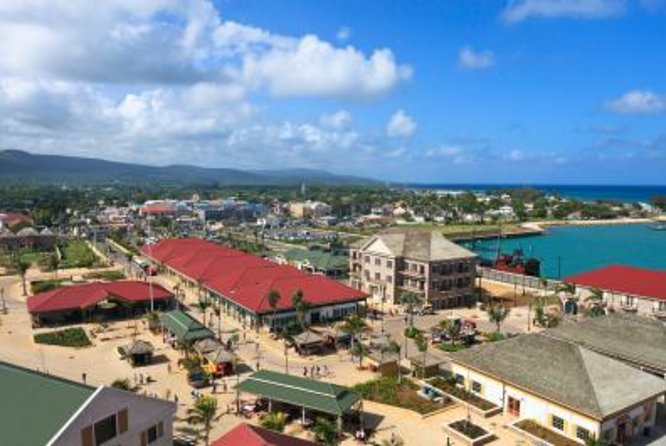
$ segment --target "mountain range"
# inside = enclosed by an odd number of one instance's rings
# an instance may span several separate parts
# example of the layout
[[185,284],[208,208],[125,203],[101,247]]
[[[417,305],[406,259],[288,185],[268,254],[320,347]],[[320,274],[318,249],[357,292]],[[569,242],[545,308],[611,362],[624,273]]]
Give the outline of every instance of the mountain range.
[[375,180],[353,176],[336,174],[321,170],[308,169],[258,170],[243,170],[227,168],[209,168],[186,165],[152,166],[111,161],[93,158],[35,154],[17,150],[0,150],[0,183],[15,182],[25,183],[95,185],[119,183],[131,184],[190,185],[215,184],[226,186],[297,185],[304,182],[309,184],[334,185],[370,184]]

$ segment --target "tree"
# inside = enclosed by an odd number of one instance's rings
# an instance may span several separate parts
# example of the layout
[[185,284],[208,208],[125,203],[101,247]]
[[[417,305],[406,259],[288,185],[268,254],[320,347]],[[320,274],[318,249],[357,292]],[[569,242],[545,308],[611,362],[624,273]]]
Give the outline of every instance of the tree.
[[590,293],[585,299],[585,302],[590,302],[591,306],[586,313],[589,316],[594,317],[599,316],[604,314],[604,310],[602,306],[603,302],[604,293],[602,289],[596,288],[589,289]]
[[384,345],[383,345],[381,350],[382,354],[393,354],[397,355],[398,359],[398,383],[400,383],[402,375],[401,370],[400,364],[401,354],[401,346],[398,342],[394,340],[389,338],[388,342]]
[[306,326],[306,316],[309,310],[310,306],[304,298],[302,290],[298,289],[294,293],[291,297],[291,302],[302,330],[305,330]]
[[271,289],[267,295],[267,299],[270,307],[273,311],[271,322],[271,328],[274,332],[276,323],[275,317],[276,319],[277,306],[281,298],[280,294],[276,289]]
[[352,348],[351,351],[352,355],[357,356],[358,356],[359,360],[359,368],[362,368],[363,359],[370,353],[368,347],[366,346],[361,342],[356,342]]
[[206,323],[206,310],[212,306],[212,302],[207,298],[203,298],[198,301],[195,305],[202,313],[203,319],[203,324],[205,327]]
[[265,415],[261,420],[261,424],[264,428],[278,432],[283,432],[287,422],[287,414],[283,412],[272,412]]
[[562,283],[558,285],[555,289],[556,293],[564,293],[567,297],[567,299],[573,299],[575,298],[576,290],[576,285],[572,283],[568,282],[562,282]]
[[14,265],[21,278],[22,284],[23,296],[27,295],[26,282],[26,275],[31,265],[31,263],[22,259],[21,258],[20,254],[15,257],[15,261]]
[[546,309],[548,298],[544,296],[540,296],[542,297],[537,298],[535,308],[535,316],[534,321],[535,325],[545,328],[553,328],[559,324],[559,318],[556,316],[547,312]]
[[510,308],[503,306],[505,305],[498,304],[490,306],[487,310],[487,313],[490,321],[496,324],[496,332],[499,333],[500,331],[501,325],[508,316],[510,312]]
[[339,444],[339,433],[336,425],[332,422],[324,418],[318,418],[313,428],[313,430],[315,437],[315,441],[320,444],[327,446],[335,446]]
[[353,351],[353,349],[357,339],[356,338],[361,334],[369,330],[369,328],[365,320],[361,318],[357,313],[353,313],[340,325],[340,329],[350,334],[351,338],[351,347]]
[[133,391],[130,381],[126,378],[122,379],[121,378],[114,380],[111,385],[111,387],[127,391]]
[[409,315],[409,325],[413,328],[414,322],[414,312],[423,305],[424,301],[424,297],[422,295],[414,293],[407,293],[402,295],[400,299],[400,303],[405,306],[407,311]]
[[420,331],[414,339],[415,344],[419,352],[423,353],[423,366],[422,371],[423,375],[422,378],[425,378],[425,373],[427,357],[428,343],[426,338]]
[[54,279],[57,279],[58,272],[59,266],[59,261],[58,254],[55,252],[52,253],[47,256],[47,262],[48,266],[54,273]]
[[187,410],[187,422],[192,425],[203,425],[204,444],[208,446],[211,427],[217,413],[217,401],[214,397],[208,396],[202,396],[196,400],[193,407]]
[[439,322],[439,328],[445,332],[450,339],[452,345],[455,345],[455,340],[459,338],[461,329],[461,324],[454,320],[448,319],[444,319]]

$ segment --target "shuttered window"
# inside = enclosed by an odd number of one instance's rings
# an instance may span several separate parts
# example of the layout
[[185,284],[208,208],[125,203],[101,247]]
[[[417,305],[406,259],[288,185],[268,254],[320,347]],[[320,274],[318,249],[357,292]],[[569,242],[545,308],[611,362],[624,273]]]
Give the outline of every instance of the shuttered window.
[[128,409],[124,409],[118,412],[118,428],[120,435],[128,430]]
[[82,446],[94,446],[93,430],[92,426],[89,426],[81,430],[81,442]]

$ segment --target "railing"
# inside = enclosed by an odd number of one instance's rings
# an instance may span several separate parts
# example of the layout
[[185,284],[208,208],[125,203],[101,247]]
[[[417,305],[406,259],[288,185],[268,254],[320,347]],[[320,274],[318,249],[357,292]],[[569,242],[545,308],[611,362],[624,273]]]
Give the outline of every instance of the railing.
[[[477,272],[482,279],[486,279],[496,281],[528,288],[532,288],[540,290],[544,288],[541,278],[492,269],[493,268],[481,267],[477,267]],[[553,289],[558,286],[562,281],[547,279],[547,285],[549,289]]]

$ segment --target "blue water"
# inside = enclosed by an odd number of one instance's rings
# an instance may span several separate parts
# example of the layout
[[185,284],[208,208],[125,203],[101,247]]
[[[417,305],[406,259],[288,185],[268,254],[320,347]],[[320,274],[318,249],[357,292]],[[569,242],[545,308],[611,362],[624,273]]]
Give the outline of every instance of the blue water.
[[[532,256],[541,260],[542,274],[549,278],[556,279],[612,264],[623,264],[649,268],[666,270],[666,231],[651,230],[647,224],[625,224],[620,225],[574,226],[550,227],[546,235],[515,238],[501,240],[501,252],[510,253],[517,249],[522,249],[525,256]],[[482,258],[495,259],[497,240],[491,240],[477,241],[474,249]],[[471,249],[471,243],[465,242],[465,246]]]
[[516,188],[531,187],[549,193],[558,193],[564,197],[585,201],[606,200],[612,200],[624,202],[649,202],[651,197],[657,195],[666,195],[666,185],[646,186],[619,186],[597,185],[543,185],[509,184],[415,184],[406,186],[411,188],[449,190],[466,190],[476,192],[481,192],[503,190],[511,188]]

